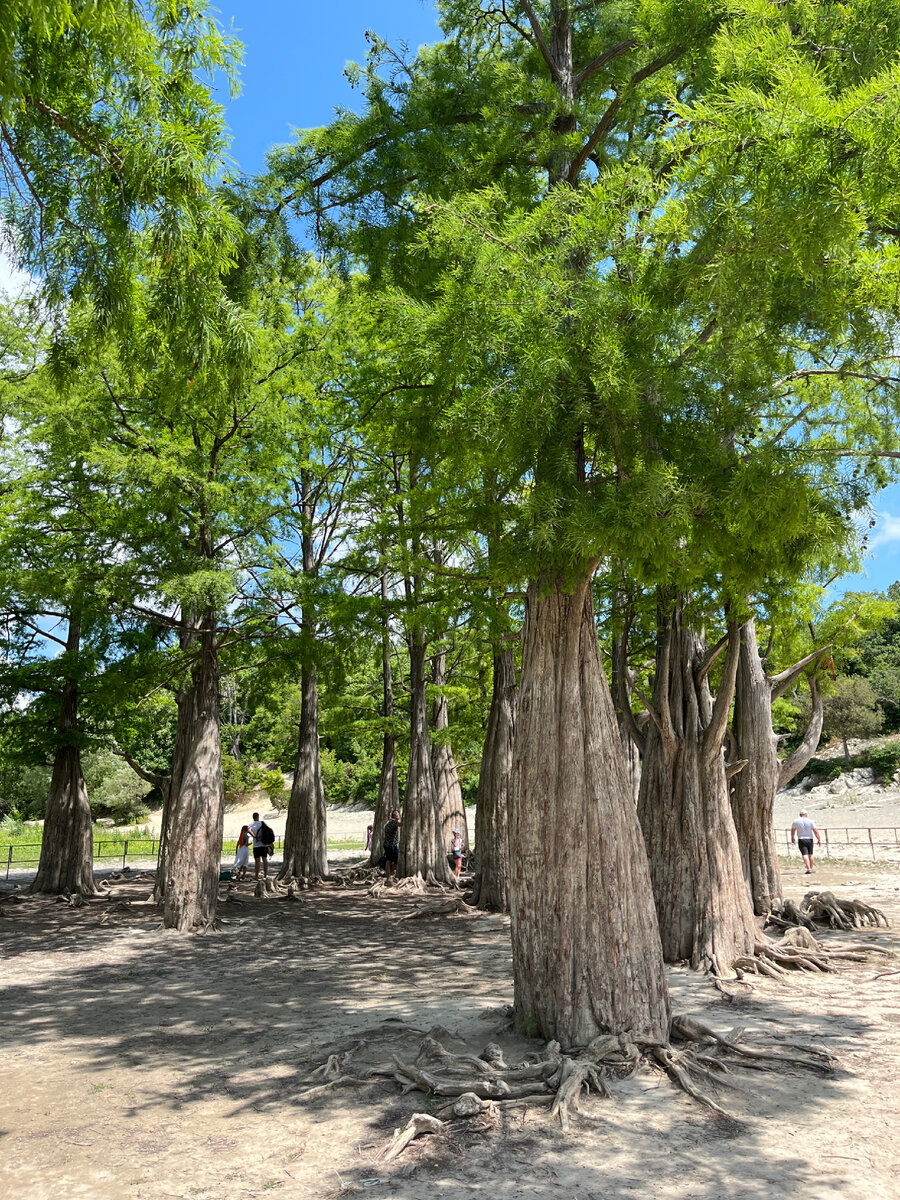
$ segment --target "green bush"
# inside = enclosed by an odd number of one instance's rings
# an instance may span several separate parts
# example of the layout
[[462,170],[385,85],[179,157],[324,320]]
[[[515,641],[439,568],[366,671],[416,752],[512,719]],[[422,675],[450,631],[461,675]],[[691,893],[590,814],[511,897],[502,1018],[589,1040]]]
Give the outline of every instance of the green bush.
[[148,785],[118,756],[109,751],[102,750],[83,755],[83,769],[93,818],[104,817],[112,819],[116,825],[132,825],[145,819],[150,811],[146,799],[150,791]]
[[900,742],[894,742],[884,745],[871,747],[859,755],[853,760],[855,765],[871,767],[880,782],[890,782],[900,767]]
[[279,770],[271,770],[264,773],[261,783],[271,803],[276,809],[281,810],[287,807],[290,793],[285,784],[283,773]]

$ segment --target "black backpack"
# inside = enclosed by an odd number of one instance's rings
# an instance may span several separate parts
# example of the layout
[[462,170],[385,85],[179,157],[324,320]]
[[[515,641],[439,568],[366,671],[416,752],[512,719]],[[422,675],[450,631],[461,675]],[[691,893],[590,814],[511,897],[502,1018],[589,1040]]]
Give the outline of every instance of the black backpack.
[[262,844],[269,845],[274,847],[275,839],[274,831],[264,822],[260,822],[260,824],[257,836],[259,840]]

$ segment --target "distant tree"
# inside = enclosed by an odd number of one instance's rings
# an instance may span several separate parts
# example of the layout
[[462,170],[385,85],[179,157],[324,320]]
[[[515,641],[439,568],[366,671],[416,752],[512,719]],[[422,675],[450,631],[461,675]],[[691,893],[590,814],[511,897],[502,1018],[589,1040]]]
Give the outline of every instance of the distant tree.
[[850,761],[848,739],[871,737],[881,731],[884,721],[884,713],[878,703],[876,692],[868,680],[860,676],[850,676],[838,680],[835,693],[824,699],[824,727],[827,735],[841,737],[845,760]]

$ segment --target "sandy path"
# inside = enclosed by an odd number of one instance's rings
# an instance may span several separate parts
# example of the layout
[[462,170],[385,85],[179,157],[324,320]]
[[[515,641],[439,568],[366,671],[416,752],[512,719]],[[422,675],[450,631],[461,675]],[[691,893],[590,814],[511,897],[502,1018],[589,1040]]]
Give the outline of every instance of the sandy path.
[[[5,1066],[0,1190],[29,1200],[209,1198],[275,1195],[292,1198],[358,1196],[437,1200],[639,1200],[788,1200],[893,1200],[900,1163],[900,979],[895,962],[874,961],[839,974],[759,982],[750,996],[729,1003],[703,978],[675,968],[670,972],[675,1005],[725,1030],[735,1025],[830,1046],[840,1067],[829,1079],[798,1070],[741,1075],[746,1089],[720,1098],[742,1121],[725,1123],[699,1108],[650,1068],[615,1086],[615,1101],[588,1100],[589,1123],[576,1120],[567,1138],[541,1112],[513,1113],[416,1144],[394,1165],[376,1159],[394,1128],[431,1103],[418,1093],[403,1099],[390,1082],[339,1090],[306,1103],[302,1083],[328,1052],[368,1039],[371,1060],[413,1055],[419,1034],[438,1024],[476,1051],[489,1039],[499,1040],[512,1060],[534,1047],[511,1033],[499,1011],[512,1000],[508,931],[503,917],[404,919],[413,902],[401,897],[371,898],[355,890],[309,892],[297,903],[256,901],[244,887],[241,905],[223,904],[223,932],[198,938],[164,934],[152,907],[99,900],[75,911],[41,898],[3,906],[14,914],[0,921],[3,1011],[11,1034]],[[815,882],[877,902],[900,919],[900,871],[824,864]],[[788,893],[799,897],[808,881],[792,866],[785,877]],[[146,897],[148,879],[117,886],[123,897]],[[863,936],[892,944],[896,934],[889,930]]]

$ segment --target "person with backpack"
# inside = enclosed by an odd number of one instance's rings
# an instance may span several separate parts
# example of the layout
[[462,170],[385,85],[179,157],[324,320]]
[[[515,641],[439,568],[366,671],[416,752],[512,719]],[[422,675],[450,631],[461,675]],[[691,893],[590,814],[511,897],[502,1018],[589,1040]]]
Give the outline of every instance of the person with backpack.
[[274,844],[275,836],[273,831],[264,821],[260,820],[259,813],[255,812],[249,828],[253,838],[253,851],[255,871],[255,880],[259,878],[260,861],[262,861],[264,879],[268,874],[268,857],[274,853]]

